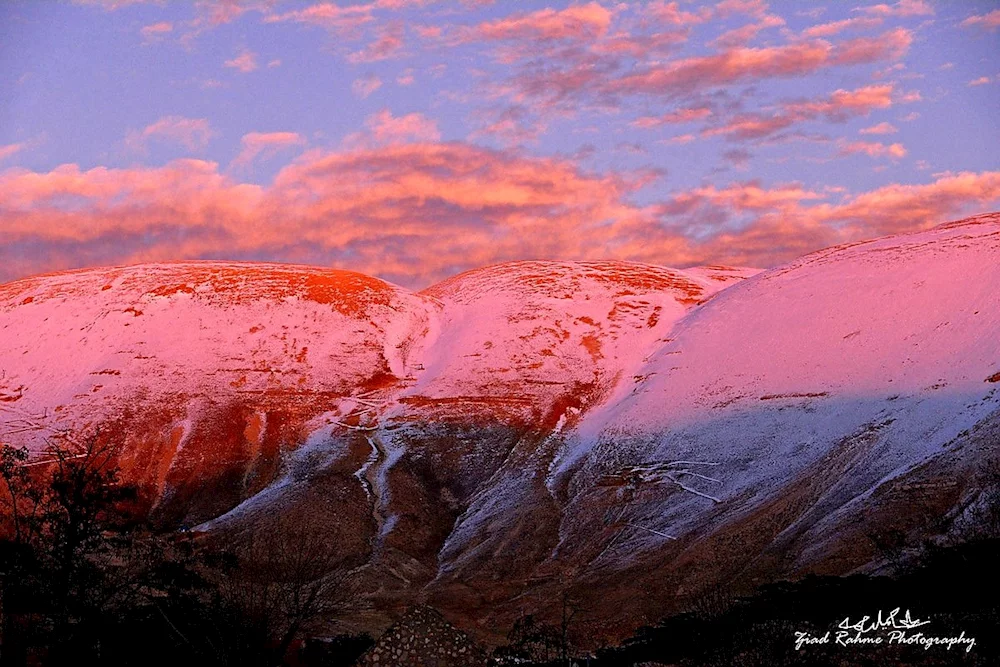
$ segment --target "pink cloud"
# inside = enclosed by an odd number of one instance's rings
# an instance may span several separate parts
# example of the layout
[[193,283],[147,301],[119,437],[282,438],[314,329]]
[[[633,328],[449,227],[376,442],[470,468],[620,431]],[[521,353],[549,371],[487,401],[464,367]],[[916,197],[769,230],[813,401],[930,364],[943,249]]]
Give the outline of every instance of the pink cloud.
[[850,91],[840,89],[832,93],[827,99],[790,104],[786,105],[786,109],[791,112],[812,115],[822,115],[831,120],[842,120],[854,115],[864,115],[875,109],[889,108],[893,101],[894,88],[892,84],[866,86]]
[[457,266],[477,266],[498,258],[512,259],[536,253],[596,255],[603,252],[586,238],[589,229],[605,238],[639,214],[620,200],[632,186],[615,175],[588,175],[566,160],[523,157],[458,143],[398,144],[333,152],[312,151],[282,170],[268,189],[237,183],[218,173],[216,164],[192,160],[178,161],[158,169],[98,169],[83,171],[71,164],[46,173],[10,171],[0,175],[0,216],[9,242],[52,243],[52,256],[38,256],[36,268],[54,268],[67,260],[58,249],[71,242],[79,248],[67,261],[79,262],[86,248],[99,248],[100,263],[186,257],[259,256],[346,266],[414,284],[445,276]]
[[195,5],[196,14],[195,18],[185,23],[185,31],[180,40],[183,45],[190,47],[193,40],[203,33],[235,21],[248,12],[253,11],[260,13],[269,13],[274,0],[196,0]]
[[931,184],[917,185],[892,184],[856,196],[843,205],[817,211],[817,218],[824,222],[849,223],[854,226],[850,231],[858,238],[925,229],[952,218],[974,212],[977,205],[995,203],[1000,197],[1000,171],[975,173],[944,174]]
[[[4,220],[12,223],[11,238],[39,232],[34,227],[40,218],[54,223],[45,235],[53,239],[82,240],[120,229],[140,232],[147,228],[150,220],[146,215],[151,207],[163,211],[175,210],[166,217],[183,226],[200,224],[216,205],[220,211],[248,211],[259,199],[260,189],[256,186],[234,184],[219,174],[215,163],[185,158],[159,168],[109,169],[102,166],[82,172],[77,165],[62,165],[49,172],[40,173],[22,170],[11,170],[0,174],[0,210]],[[180,216],[191,213],[195,216],[182,223]]]
[[807,75],[829,66],[867,63],[901,57],[913,39],[906,29],[896,29],[875,38],[863,38],[846,42],[833,46],[824,41],[797,42],[779,46],[759,48],[736,47],[713,55],[692,57],[673,61],[661,66],[626,75],[607,84],[607,88],[618,93],[666,94],[684,92],[715,86],[774,78],[783,78]]
[[408,68],[399,74],[396,79],[396,83],[401,86],[408,86],[413,84],[415,80],[412,69]]
[[374,62],[388,59],[398,55],[403,45],[404,28],[402,22],[391,22],[380,31],[379,36],[362,50],[353,53],[348,56],[349,61],[355,63],[363,63]]
[[905,17],[934,15],[934,8],[925,0],[900,0],[892,5],[884,4],[880,4],[864,7],[858,10],[868,14],[880,16],[896,16]]
[[370,4],[342,6],[328,2],[308,6],[303,9],[289,11],[281,14],[271,14],[265,17],[264,21],[269,23],[284,22],[293,22],[317,26],[333,32],[351,32],[374,20],[372,12],[374,5]]
[[72,0],[73,4],[96,6],[101,8],[106,11],[114,11],[132,5],[144,4],[151,2],[157,2],[160,0]]
[[746,171],[748,169],[749,161],[753,156],[750,152],[738,148],[725,151],[722,155],[724,159],[731,163],[733,166],[742,171]]
[[586,40],[598,38],[606,33],[612,20],[612,13],[596,2],[591,2],[585,5],[574,5],[562,10],[556,10],[548,8],[529,13],[517,14],[483,23],[461,32],[461,41],[488,40]]
[[768,28],[785,26],[785,22],[783,18],[775,15],[764,15],[757,22],[751,23],[724,33],[714,40],[711,44],[724,48],[733,48],[745,46],[756,37],[759,32]]
[[227,67],[236,69],[243,73],[248,73],[257,69],[258,65],[256,59],[256,55],[251,51],[247,49],[243,49],[239,54],[230,60],[226,60],[224,64]]
[[201,20],[212,26],[224,25],[233,21],[252,9],[263,12],[267,6],[267,2],[255,2],[251,0],[199,0],[196,5],[201,15]]
[[760,113],[750,113],[737,115],[721,125],[708,128],[702,131],[702,136],[711,136],[724,135],[731,140],[747,140],[760,139],[770,136],[788,128],[802,119],[794,115],[779,112],[770,114]]
[[[756,181],[701,187],[676,193],[660,205],[639,207],[628,200],[643,181],[625,174],[585,172],[570,159],[532,157],[459,143],[422,142],[305,153],[265,187],[236,182],[218,171],[218,164],[196,160],[178,160],[160,168],[90,169],[67,164],[45,173],[13,168],[0,174],[0,219],[7,243],[0,250],[0,278],[81,265],[192,258],[253,258],[332,265],[381,276],[413,286],[424,285],[466,268],[526,257],[583,259],[620,258],[679,266],[717,262],[768,266],[834,243],[854,241],[886,233],[921,229],[988,206],[1000,199],[1000,172],[946,174],[925,185],[894,184],[856,195],[840,194],[837,205],[826,202],[828,195],[793,183],[768,186]],[[35,249],[30,256],[16,249],[26,244]]]
[[719,17],[724,18],[737,14],[743,14],[760,17],[768,10],[769,6],[767,0],[722,0],[715,5],[715,12]]
[[213,135],[212,130],[207,119],[195,119],[178,116],[166,116],[145,127],[142,131],[131,131],[127,134],[125,142],[128,148],[137,152],[145,152],[148,141],[154,139],[170,141],[181,144],[190,151],[194,151],[204,149]]
[[545,121],[534,116],[526,107],[518,105],[511,105],[483,110],[474,114],[474,118],[479,121],[480,127],[471,134],[470,139],[475,140],[485,137],[495,139],[507,146],[516,146],[536,142],[538,138],[547,128]]
[[349,135],[345,140],[345,145],[353,147],[363,147],[380,146],[413,142],[433,143],[438,141],[441,135],[435,122],[420,113],[412,113],[397,117],[392,114],[388,109],[384,109],[368,117],[365,122],[366,130],[360,133]]
[[[793,186],[765,188],[754,182],[732,185],[724,189],[703,188],[679,194],[660,208],[665,220],[674,220],[675,227],[714,218],[725,228],[736,227],[736,231],[723,231],[697,246],[684,246],[684,250],[699,258],[698,263],[719,262],[732,265],[767,266],[793,259],[814,250],[842,243],[850,243],[888,234],[922,230],[952,219],[988,210],[1000,200],[1000,171],[975,173],[947,174],[930,183],[919,185],[893,184],[853,196],[843,195],[840,204],[825,203],[823,195]],[[749,209],[747,203],[759,204],[759,208]],[[741,188],[749,191],[745,201]],[[842,188],[833,188],[830,192],[842,192]]]
[[640,117],[631,123],[634,127],[645,128],[657,127],[667,124],[676,124],[693,122],[704,119],[712,115],[711,109],[707,107],[699,107],[697,108],[681,108],[667,113],[660,116],[646,116]]
[[860,130],[860,134],[871,134],[880,135],[896,133],[898,129],[890,123],[886,122],[882,122],[877,124]]
[[264,133],[252,132],[244,135],[241,140],[242,150],[233,161],[233,166],[247,166],[254,162],[259,157],[263,159],[270,159],[282,151],[296,146],[300,146],[306,143],[304,138],[296,132],[276,132]]
[[268,23],[291,22],[319,27],[342,36],[355,37],[360,35],[361,28],[376,21],[376,11],[397,11],[412,7],[421,7],[433,4],[439,0],[373,0],[372,2],[355,4],[340,4],[332,2],[322,2],[282,13],[267,13],[263,20]]
[[876,37],[864,37],[851,40],[839,44],[831,60],[834,65],[853,65],[869,63],[885,60],[896,60],[902,57],[908,50],[912,42],[912,33],[908,30],[901,28],[897,28]]
[[22,150],[26,145],[22,143],[11,143],[13,144],[0,145],[0,161],[6,160]]
[[808,38],[817,38],[833,36],[843,31],[851,29],[865,29],[881,25],[884,19],[877,17],[855,17],[826,23],[813,26],[803,31],[802,36]]
[[996,9],[983,15],[974,15],[970,16],[961,22],[961,25],[967,27],[981,27],[990,30],[995,30],[1000,28],[1000,9]]
[[825,98],[785,103],[770,111],[738,114],[719,125],[704,129],[703,136],[724,135],[731,140],[753,140],[766,138],[802,122],[822,118],[832,122],[845,122],[848,118],[870,114],[871,110],[891,107],[895,88],[890,84],[868,86],[850,91],[837,90]]
[[139,31],[145,43],[151,43],[160,40],[165,35],[173,31],[173,23],[163,21],[145,26]]
[[690,26],[706,22],[711,18],[712,12],[710,8],[704,6],[695,12],[686,11],[681,9],[678,2],[666,2],[662,0],[657,0],[648,4],[644,8],[645,15],[660,23],[675,26]]
[[352,91],[355,96],[364,99],[368,97],[382,86],[382,82],[380,78],[373,74],[371,74],[355,80],[352,84]]
[[711,186],[693,189],[675,197],[673,202],[684,207],[691,201],[707,201],[716,206],[721,206],[739,212],[778,209],[797,205],[804,201],[822,199],[824,195],[804,189],[798,184],[780,185],[770,189],[763,187],[760,183],[752,181],[743,183],[736,183],[721,189]]
[[871,142],[859,141],[855,142],[845,141],[839,142],[839,154],[843,156],[862,153],[874,158],[887,157],[896,160],[900,159],[907,154],[905,147],[899,143],[888,145],[877,142]]
[[977,86],[984,85],[988,84],[992,82],[991,78],[987,76],[983,76],[976,79],[970,80],[967,85],[970,86]]
[[[506,70],[513,72],[504,80],[484,83],[490,99],[506,98],[507,104],[532,108],[536,115],[550,117],[575,113],[584,108],[608,111],[621,110],[625,98],[638,95],[689,99],[691,105],[704,101],[695,99],[721,88],[781,78],[800,78],[833,68],[897,60],[906,53],[914,37],[906,28],[895,28],[878,35],[838,41],[798,38],[787,30],[781,32],[784,42],[758,47],[746,46],[762,29],[783,26],[785,20],[768,12],[767,2],[727,1],[698,11],[678,2],[654,2],[631,8],[621,4],[608,9],[593,10],[594,19],[567,21],[566,12],[550,9],[518,14],[469,27],[444,30],[440,39],[450,44],[481,43]],[[676,58],[676,47],[688,40],[693,26],[711,19],[744,14],[753,17],[753,22],[720,35],[714,42],[717,52]],[[879,25],[882,17],[858,17],[845,24],[859,27]],[[846,28],[832,24],[814,32],[830,35]],[[654,125],[650,115],[639,124]],[[594,3],[570,9],[593,8]]]
[[823,66],[829,59],[830,45],[814,42],[763,48],[734,48],[714,55],[693,57],[673,61],[662,66],[626,75],[609,83],[608,87],[617,92],[659,94],[694,90],[707,87],[765,78],[794,76],[809,73]]

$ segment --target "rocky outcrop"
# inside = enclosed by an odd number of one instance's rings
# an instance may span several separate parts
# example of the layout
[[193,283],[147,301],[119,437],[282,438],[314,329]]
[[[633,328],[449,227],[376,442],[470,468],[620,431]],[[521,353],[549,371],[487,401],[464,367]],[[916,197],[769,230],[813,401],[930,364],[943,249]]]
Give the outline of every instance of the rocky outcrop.
[[439,612],[430,607],[420,605],[412,608],[380,637],[372,648],[361,657],[357,664],[361,667],[487,667],[487,657],[484,651],[464,633],[458,630],[444,619]]

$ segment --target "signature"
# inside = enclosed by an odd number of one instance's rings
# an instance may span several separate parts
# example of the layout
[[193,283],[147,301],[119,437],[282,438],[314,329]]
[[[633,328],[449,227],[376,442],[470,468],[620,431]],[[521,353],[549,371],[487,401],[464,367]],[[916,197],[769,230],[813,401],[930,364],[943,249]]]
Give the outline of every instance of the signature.
[[795,632],[795,649],[799,651],[806,647],[828,645],[851,647],[893,645],[915,645],[927,650],[940,645],[950,651],[952,647],[963,646],[968,654],[975,646],[976,638],[969,636],[963,630],[959,636],[938,636],[911,631],[929,625],[931,621],[913,617],[909,609],[904,612],[899,606],[886,613],[880,609],[875,616],[865,615],[854,621],[848,616],[822,635],[799,631]]
[[846,617],[836,626],[843,630],[854,630],[861,634],[865,634],[874,631],[889,629],[898,630],[908,630],[927,625],[931,621],[911,618],[910,610],[908,608],[902,618],[898,617],[901,610],[898,606],[883,618],[883,611],[879,610],[875,618],[866,615],[856,622],[852,623],[850,617]]

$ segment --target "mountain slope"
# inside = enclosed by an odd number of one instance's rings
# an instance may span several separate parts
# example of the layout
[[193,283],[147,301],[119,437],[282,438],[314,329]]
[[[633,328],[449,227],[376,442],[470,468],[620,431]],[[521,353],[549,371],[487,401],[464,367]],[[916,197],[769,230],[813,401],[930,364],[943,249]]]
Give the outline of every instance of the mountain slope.
[[62,273],[14,282],[0,287],[0,352],[3,376],[0,382],[0,438],[38,450],[46,447],[46,439],[68,430],[77,433],[98,428],[126,439],[121,462],[128,478],[141,484],[158,510],[185,521],[210,518],[271,483],[281,467],[284,453],[306,441],[322,414],[327,422],[351,408],[340,404],[341,398],[402,383],[411,372],[410,349],[422,340],[436,309],[428,301],[382,281],[353,273],[285,266],[214,263],[179,263]]
[[[961,532],[964,511],[978,502],[999,453],[996,422],[1000,420],[1000,216],[989,215],[923,232],[826,250],[756,276],[726,290],[677,321],[665,343],[635,370],[633,379],[551,446],[551,460],[513,466],[476,497],[449,538],[433,589],[443,605],[451,598],[487,617],[498,605],[482,595],[498,568],[489,564],[503,558],[504,593],[542,602],[560,599],[567,571],[573,573],[569,589],[585,608],[615,609],[623,624],[645,623],[720,584],[746,588],[755,582],[812,572],[843,573],[879,560],[879,548],[895,539],[912,546],[940,532]],[[528,535],[545,545],[513,565],[505,555]],[[545,475],[545,489],[529,481]]]
[[417,294],[359,274],[279,265],[186,263],[64,273],[0,285],[0,439],[44,452],[46,438],[94,430],[123,440],[122,462],[127,478],[144,486],[153,516],[164,525],[198,525],[210,535],[303,522],[327,532],[352,564],[361,596],[352,615],[370,628],[386,624],[396,609],[415,599],[430,602],[484,638],[497,638],[521,613],[552,613],[566,594],[583,610],[580,617],[613,635],[628,632],[721,586],[741,590],[776,578],[880,566],[888,543],[907,548],[937,536],[968,534],[1000,467],[1000,215],[991,214],[917,233],[824,250],[763,273],[712,266],[681,271],[627,262],[517,262],[464,273]]

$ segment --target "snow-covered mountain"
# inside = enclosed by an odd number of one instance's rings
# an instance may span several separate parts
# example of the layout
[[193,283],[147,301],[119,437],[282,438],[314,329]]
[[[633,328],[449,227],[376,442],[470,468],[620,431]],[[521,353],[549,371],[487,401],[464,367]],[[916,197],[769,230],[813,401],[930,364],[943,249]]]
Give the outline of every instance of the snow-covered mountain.
[[27,279],[0,286],[0,439],[39,451],[59,432],[81,433],[100,429],[111,437],[125,439],[121,464],[128,478],[143,485],[158,509],[181,521],[213,517],[273,482],[283,466],[283,454],[305,442],[317,428],[354,408],[341,399],[406,382],[436,309],[427,300],[379,280],[354,273],[265,264],[179,263],[69,272]]
[[[623,624],[655,621],[665,607],[676,606],[721,584],[746,589],[755,583],[813,572],[839,574],[878,564],[887,545],[905,549],[942,534],[968,535],[986,487],[1000,483],[1000,215],[994,214],[909,234],[817,252],[734,285],[681,317],[658,348],[572,429],[501,470],[472,500],[450,534],[432,590],[442,603],[467,591],[496,591],[494,562],[503,561],[530,525],[532,549],[505,573],[505,595],[557,601],[569,572],[573,594],[585,609],[619,609]],[[478,594],[461,602],[487,617],[496,603]]]
[[502,629],[521,612],[550,609],[567,589],[590,614],[626,631],[722,583],[742,585],[815,571],[839,573],[877,564],[887,535],[906,545],[934,535],[964,531],[1000,450],[1000,219],[995,213],[917,233],[824,250],[767,272],[710,267],[682,271],[626,262],[519,262],[470,271],[417,294],[359,274],[279,265],[198,262],[68,272],[0,285],[0,439],[44,453],[47,438],[96,429],[123,442],[122,470],[146,490],[152,515],[164,525],[197,525],[210,532],[293,521],[324,527],[353,561],[374,624],[400,603],[420,597],[458,618],[476,619],[483,635]]

